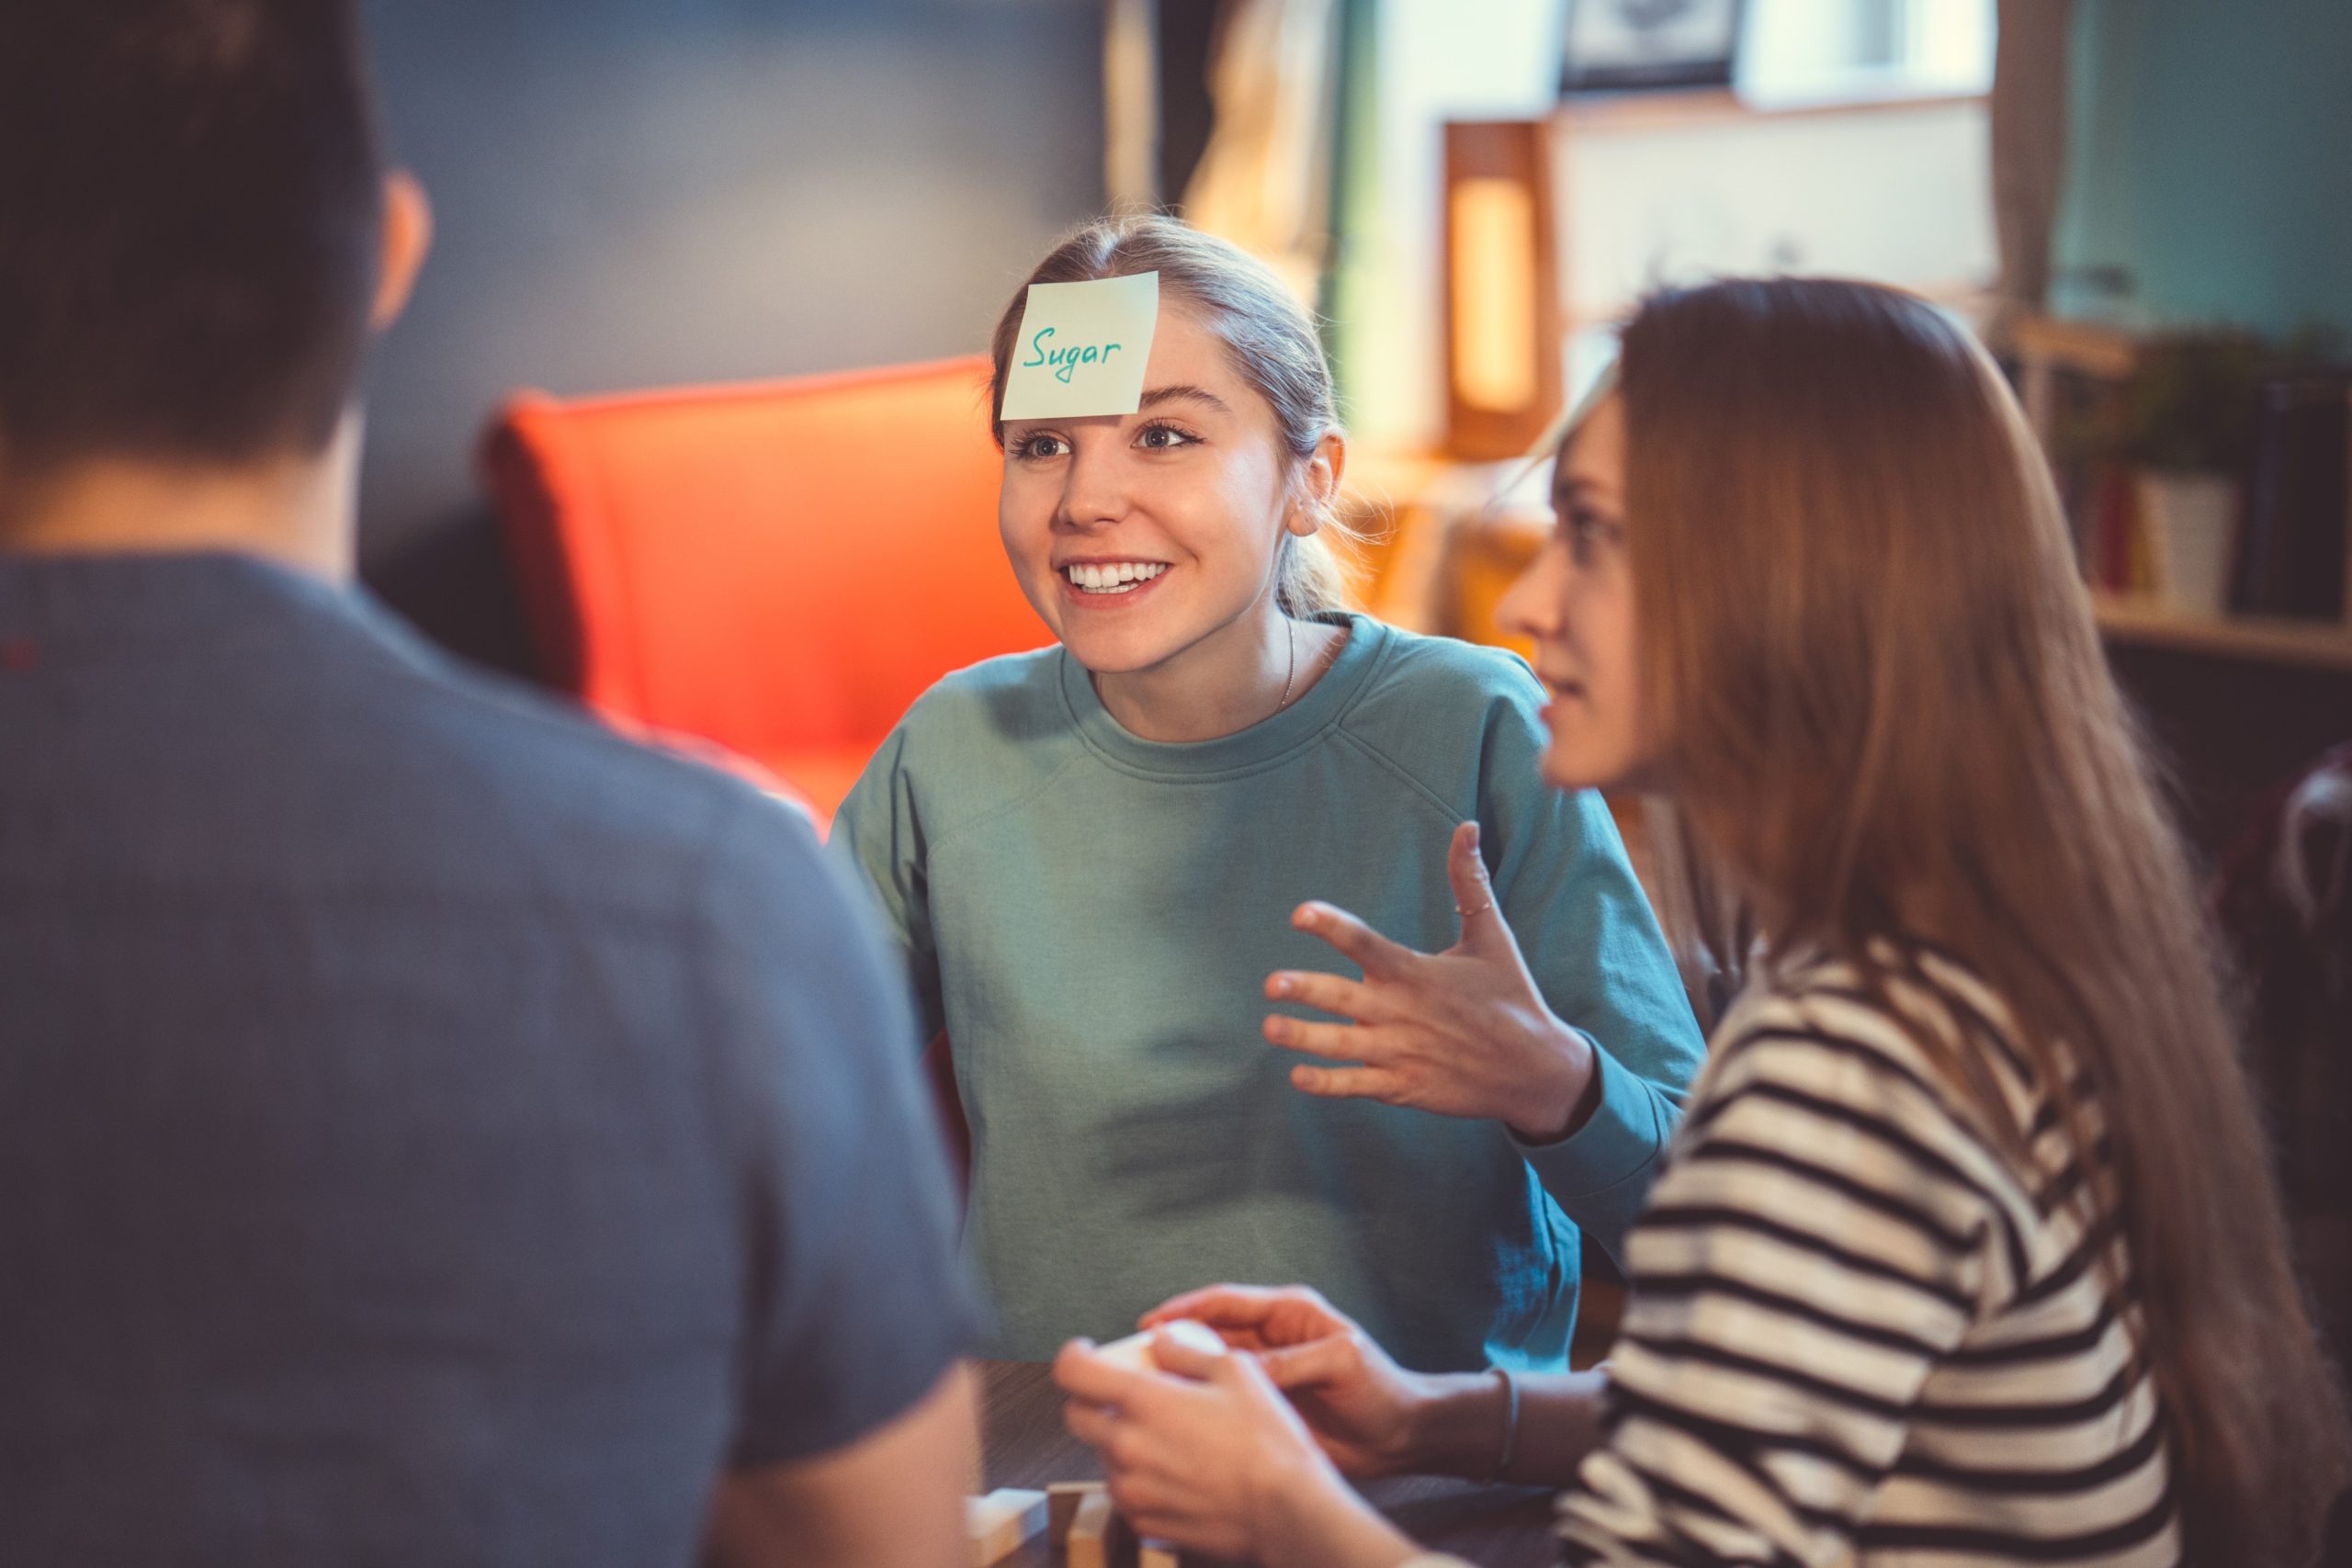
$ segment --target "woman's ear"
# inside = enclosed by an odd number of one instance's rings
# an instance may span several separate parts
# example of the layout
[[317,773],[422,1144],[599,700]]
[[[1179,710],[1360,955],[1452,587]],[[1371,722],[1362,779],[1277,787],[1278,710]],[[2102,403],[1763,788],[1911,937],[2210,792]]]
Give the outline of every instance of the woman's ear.
[[1297,489],[1288,525],[1289,531],[1301,538],[1317,533],[1336,509],[1347,453],[1346,440],[1342,434],[1332,430],[1320,438],[1314,452],[1304,462],[1297,481]]

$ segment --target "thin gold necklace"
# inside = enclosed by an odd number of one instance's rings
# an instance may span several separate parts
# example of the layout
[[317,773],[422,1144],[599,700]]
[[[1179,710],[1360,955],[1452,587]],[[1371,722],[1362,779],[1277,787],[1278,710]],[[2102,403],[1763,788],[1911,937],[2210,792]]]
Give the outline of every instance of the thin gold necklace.
[[[1269,718],[1284,710],[1292,697],[1296,670],[1296,652],[1295,622],[1285,614],[1284,618],[1288,656],[1285,683],[1276,707],[1268,716]],[[1089,670],[1086,673],[1089,685],[1095,693],[1099,703],[1102,699],[1100,675]]]
[[1285,614],[1284,618],[1288,653],[1288,667],[1283,690],[1274,713],[1278,714],[1284,709],[1291,699],[1296,667],[1295,622]]

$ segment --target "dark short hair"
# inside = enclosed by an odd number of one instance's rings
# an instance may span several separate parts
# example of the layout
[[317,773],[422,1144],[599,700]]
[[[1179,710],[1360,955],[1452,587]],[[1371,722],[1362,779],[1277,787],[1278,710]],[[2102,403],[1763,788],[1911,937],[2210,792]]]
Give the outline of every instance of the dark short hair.
[[0,0],[0,473],[21,477],[101,455],[229,464],[324,448],[350,398],[365,347],[379,263],[383,166],[352,0]]

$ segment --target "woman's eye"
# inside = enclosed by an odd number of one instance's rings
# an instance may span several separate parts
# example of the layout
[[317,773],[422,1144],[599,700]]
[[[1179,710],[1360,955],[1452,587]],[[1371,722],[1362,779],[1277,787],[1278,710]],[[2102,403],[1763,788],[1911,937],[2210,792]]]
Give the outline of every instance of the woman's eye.
[[1049,434],[1038,434],[1024,438],[1016,448],[1017,455],[1024,458],[1036,459],[1060,456],[1064,446],[1059,437]]
[[1566,537],[1573,559],[1580,566],[1591,565],[1601,546],[1612,540],[1619,533],[1618,526],[1585,506],[1571,508],[1562,518],[1562,528]]
[[1153,424],[1145,427],[1137,435],[1137,444],[1148,450],[1170,450],[1195,443],[1197,438],[1170,425]]

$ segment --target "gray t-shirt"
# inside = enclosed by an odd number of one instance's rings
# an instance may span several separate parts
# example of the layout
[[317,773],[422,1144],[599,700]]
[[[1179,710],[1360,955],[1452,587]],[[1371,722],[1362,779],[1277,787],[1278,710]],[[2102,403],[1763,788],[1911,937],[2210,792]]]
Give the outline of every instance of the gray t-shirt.
[[242,557],[0,558],[0,1561],[14,1563],[688,1564],[718,1473],[833,1450],[907,1409],[970,1341],[975,1313],[954,1257],[955,1205],[920,1085],[902,985],[798,815],[734,781],[619,740],[540,700],[457,672],[358,596]]

